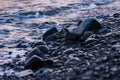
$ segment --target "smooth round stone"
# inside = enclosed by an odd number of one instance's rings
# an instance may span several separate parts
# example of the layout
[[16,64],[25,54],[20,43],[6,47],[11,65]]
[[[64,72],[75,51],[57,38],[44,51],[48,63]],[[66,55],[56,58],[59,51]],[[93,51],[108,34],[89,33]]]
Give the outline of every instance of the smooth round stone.
[[51,35],[58,32],[57,28],[55,27],[53,27],[51,28],[44,33],[42,37],[43,39],[44,42],[46,38]]

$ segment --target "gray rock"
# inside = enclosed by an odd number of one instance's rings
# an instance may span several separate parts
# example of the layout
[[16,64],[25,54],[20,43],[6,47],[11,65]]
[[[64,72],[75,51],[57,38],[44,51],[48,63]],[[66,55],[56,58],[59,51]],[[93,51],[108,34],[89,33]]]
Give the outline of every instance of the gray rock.
[[42,39],[43,37],[43,41],[50,35],[51,35],[58,32],[57,28],[55,27],[53,27],[51,28],[44,33]]
[[34,71],[38,70],[39,68],[44,67],[44,63],[42,59],[42,58],[39,57],[35,55],[33,56],[25,62],[25,67],[24,65],[25,69],[30,69]]
[[103,28],[101,24],[99,22],[92,18],[88,19],[87,19],[77,28],[73,29],[72,33],[73,32],[77,34],[81,35],[86,31],[92,31],[96,33],[101,29]]

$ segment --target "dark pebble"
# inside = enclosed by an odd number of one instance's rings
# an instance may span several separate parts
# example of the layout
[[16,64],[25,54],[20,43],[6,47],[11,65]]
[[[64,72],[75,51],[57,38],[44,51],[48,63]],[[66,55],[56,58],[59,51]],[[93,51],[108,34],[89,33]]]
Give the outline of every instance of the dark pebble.
[[58,32],[57,28],[56,27],[52,27],[54,28],[51,28],[44,33],[42,39],[43,37],[43,41],[50,35],[51,35]]
[[63,53],[63,56],[65,54],[66,55],[74,53],[74,51],[71,47],[70,49],[66,49]]
[[34,71],[38,70],[39,68],[44,67],[44,63],[42,59],[39,57],[35,55],[33,56],[25,62],[25,67],[24,65],[25,69],[30,69]]
[[88,38],[85,42],[85,44],[96,43],[97,43],[98,40],[95,38]]

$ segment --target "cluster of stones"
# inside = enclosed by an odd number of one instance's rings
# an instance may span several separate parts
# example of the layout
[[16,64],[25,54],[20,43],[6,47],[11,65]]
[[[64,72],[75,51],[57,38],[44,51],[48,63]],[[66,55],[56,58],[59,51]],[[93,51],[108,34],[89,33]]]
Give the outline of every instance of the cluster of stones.
[[[79,21],[78,26],[70,31],[69,29],[65,28],[64,28],[59,31],[56,27],[53,27],[48,30],[43,34],[42,39],[43,40],[37,40],[39,41],[32,44],[31,43],[32,48],[33,49],[27,52],[27,53],[25,62],[24,67],[26,70],[30,70],[34,72],[34,76],[39,80],[43,79],[47,80],[55,78],[57,79],[58,75],[61,79],[70,79],[83,79],[81,80],[91,79],[92,75],[96,76],[94,77],[99,77],[99,72],[98,74],[95,70],[99,71],[103,69],[101,68],[105,68],[105,70],[108,70],[107,65],[109,65],[110,58],[111,60],[112,58],[114,62],[114,58],[112,57],[119,57],[116,51],[116,55],[110,54],[109,49],[120,52],[120,45],[116,43],[120,41],[115,41],[107,42],[109,43],[113,45],[114,46],[110,46],[104,41],[111,38],[103,38],[108,36],[110,37],[114,37],[118,40],[120,36],[119,33],[115,33],[115,35],[111,34],[109,34],[109,30],[107,27],[103,27],[98,21],[92,18],[88,19],[87,19],[83,22]],[[107,74],[102,76],[106,78],[110,76],[110,75]],[[116,71],[117,69],[113,67],[111,71]],[[106,65],[105,67],[102,67],[102,63]],[[108,54],[110,55],[108,56],[104,56]],[[106,45],[108,48],[105,49]],[[103,51],[104,52],[99,52],[99,51]],[[93,50],[93,52],[91,51],[89,50]],[[104,46],[104,47],[102,46],[103,44]],[[89,69],[88,71],[86,70]],[[95,79],[97,78],[92,78]],[[78,72],[78,76],[77,74]]]

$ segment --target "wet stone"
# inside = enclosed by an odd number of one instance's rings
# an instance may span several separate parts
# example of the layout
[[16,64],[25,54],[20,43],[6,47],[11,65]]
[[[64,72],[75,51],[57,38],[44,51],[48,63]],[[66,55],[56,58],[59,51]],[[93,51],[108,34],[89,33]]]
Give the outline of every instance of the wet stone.
[[101,24],[96,20],[93,18],[88,18],[90,19],[86,19],[78,28],[73,29],[72,33],[73,32],[77,34],[81,35],[86,31],[93,31],[94,33],[98,33],[99,30],[103,28]]
[[57,28],[56,27],[52,27],[54,28],[51,28],[44,33],[42,39],[43,37],[43,41],[50,35],[51,35],[58,32]]
[[25,67],[24,65],[25,69],[30,69],[34,71],[38,70],[39,68],[44,67],[44,63],[42,59],[39,57],[35,55],[33,56],[25,62]]

